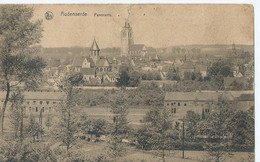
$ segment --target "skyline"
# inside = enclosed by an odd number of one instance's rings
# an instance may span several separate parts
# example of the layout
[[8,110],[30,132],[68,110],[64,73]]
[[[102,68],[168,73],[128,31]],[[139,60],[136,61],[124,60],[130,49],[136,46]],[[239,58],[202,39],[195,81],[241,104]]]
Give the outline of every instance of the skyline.
[[[253,45],[254,41],[254,28],[252,23],[254,23],[253,10],[252,6],[248,5],[161,5],[72,5],[68,6],[64,5],[32,5],[35,10],[34,19],[42,19],[44,31],[41,43],[42,47],[72,47],[76,46],[85,47],[90,47],[95,37],[100,47],[100,48],[117,47],[121,46],[120,34],[125,21],[128,16],[128,10],[130,6],[129,22],[134,32],[134,40],[135,44],[144,44],[149,47],[159,48],[163,47],[183,45],[196,45],[231,44],[233,43],[247,45]],[[86,12],[88,16],[61,16],[61,12]],[[51,11],[54,15],[53,20],[46,20],[43,14],[47,11]],[[102,17],[94,16],[95,12],[97,14],[111,14],[111,17]]]

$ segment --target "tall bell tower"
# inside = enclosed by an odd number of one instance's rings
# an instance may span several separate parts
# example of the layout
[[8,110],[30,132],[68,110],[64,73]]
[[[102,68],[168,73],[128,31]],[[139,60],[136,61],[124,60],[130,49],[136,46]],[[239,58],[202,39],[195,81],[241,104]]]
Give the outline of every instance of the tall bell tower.
[[129,54],[130,46],[134,44],[134,37],[132,27],[131,27],[129,22],[128,19],[127,19],[123,28],[121,32],[121,56],[127,56]]

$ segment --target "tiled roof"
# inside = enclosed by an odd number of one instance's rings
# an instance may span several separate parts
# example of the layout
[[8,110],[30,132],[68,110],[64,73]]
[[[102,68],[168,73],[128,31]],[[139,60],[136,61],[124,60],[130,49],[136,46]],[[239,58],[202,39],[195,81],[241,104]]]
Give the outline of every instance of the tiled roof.
[[243,94],[241,95],[235,99],[238,101],[254,101],[254,94]]
[[135,44],[131,46],[130,47],[130,51],[142,51],[145,45],[143,44]]
[[85,58],[84,57],[80,57],[78,58],[74,58],[71,66],[74,67],[79,67],[80,66],[81,67]]
[[219,96],[223,95],[223,97],[229,101],[230,101],[234,100],[233,96],[230,93],[226,92],[167,92],[165,98],[166,101],[172,100],[175,101],[214,101],[214,102],[218,101]]
[[194,67],[191,62],[186,62],[180,67],[183,69],[194,69]]
[[98,60],[97,59],[96,66],[99,67],[109,67],[110,66],[108,60],[106,58],[102,58]]
[[95,69],[93,68],[83,68],[79,71],[83,74],[81,75],[95,75]]
[[[24,95],[24,99],[27,100],[58,100],[62,99],[65,95],[63,92],[59,91],[48,91],[50,92],[44,91],[24,91],[22,94]],[[5,97],[6,93],[5,91],[0,91],[0,98],[2,101]],[[12,95],[12,92],[11,93]]]
[[90,51],[100,51],[100,50],[95,39],[94,40],[90,49]]

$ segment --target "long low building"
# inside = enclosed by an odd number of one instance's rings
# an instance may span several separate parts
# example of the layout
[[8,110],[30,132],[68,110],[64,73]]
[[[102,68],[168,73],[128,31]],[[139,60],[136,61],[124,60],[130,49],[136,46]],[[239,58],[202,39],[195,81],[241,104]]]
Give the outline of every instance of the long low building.
[[[61,91],[25,91],[21,93],[24,96],[24,100],[23,104],[25,107],[27,112],[29,112],[35,114],[40,113],[40,111],[45,112],[51,112],[54,107],[59,103],[64,96],[64,93]],[[6,91],[0,91],[0,102],[2,105],[4,101],[6,96]],[[13,94],[13,92],[11,92],[9,97],[11,98]],[[9,104],[10,106],[10,101]]]
[[212,91],[201,91],[199,92],[167,92],[164,101],[164,106],[169,109],[169,110],[173,115],[174,119],[184,119],[182,118],[186,116],[187,111],[193,111],[199,114],[203,114],[204,113],[206,115],[212,111],[221,97],[222,98],[229,104],[230,104],[230,107],[233,107],[238,110],[244,110],[253,109],[254,107],[254,91],[218,91],[220,92]]
[[[38,120],[41,125],[43,129],[46,127],[47,116],[48,117],[52,118],[56,116],[56,108],[65,96],[65,94],[61,91],[23,91],[22,94],[24,98],[23,104],[25,112],[25,116],[31,116],[35,118],[38,123]],[[9,119],[11,102],[8,102],[8,103],[5,115],[6,116],[5,124],[4,128],[10,131],[12,130]],[[0,106],[2,107],[3,104],[5,100],[6,95],[6,91],[0,91]],[[13,92],[10,92],[10,99],[12,98]]]

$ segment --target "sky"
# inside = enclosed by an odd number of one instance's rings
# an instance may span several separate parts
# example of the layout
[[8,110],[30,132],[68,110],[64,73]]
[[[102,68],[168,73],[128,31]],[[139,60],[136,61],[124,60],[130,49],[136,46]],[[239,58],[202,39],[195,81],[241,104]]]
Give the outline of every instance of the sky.
[[[120,34],[125,21],[129,16],[129,21],[134,33],[134,42],[137,44],[145,44],[146,46],[158,48],[180,45],[209,44],[230,44],[234,43],[239,44],[254,45],[254,18],[253,7],[249,5],[230,5],[226,4],[222,5],[191,5],[193,4],[185,5],[171,5],[167,4],[161,5],[158,4],[154,5],[149,4],[143,5],[139,4],[131,5],[126,4],[122,5],[110,5],[32,5],[35,10],[33,19],[42,19],[44,31],[41,43],[42,47],[70,47],[75,46],[90,47],[95,37],[100,48],[113,47],[121,47],[121,41]],[[66,12],[86,12],[88,16],[61,16],[61,12],[68,13]],[[46,11],[51,11],[54,15],[53,20],[46,20],[44,16]],[[95,13],[102,14],[111,14],[111,17],[98,17],[94,16]],[[130,9],[130,15],[128,11]]]

